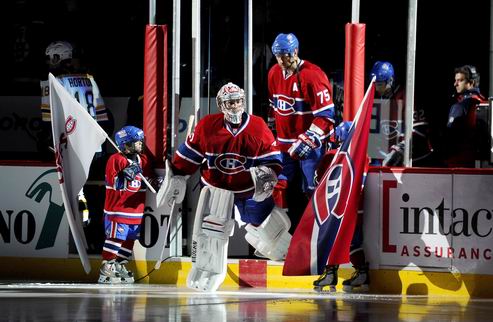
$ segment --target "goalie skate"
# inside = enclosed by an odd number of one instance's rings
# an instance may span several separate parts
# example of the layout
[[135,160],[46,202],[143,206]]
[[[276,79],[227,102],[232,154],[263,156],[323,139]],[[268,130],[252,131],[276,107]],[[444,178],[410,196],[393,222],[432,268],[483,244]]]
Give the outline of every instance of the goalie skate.
[[232,192],[221,189],[209,187],[204,187],[201,192],[198,203],[196,217],[195,215],[192,248],[192,268],[187,278],[187,286],[194,289],[211,292],[216,291],[223,282],[227,271],[227,254],[229,238],[233,231],[235,221],[231,218],[234,196]]

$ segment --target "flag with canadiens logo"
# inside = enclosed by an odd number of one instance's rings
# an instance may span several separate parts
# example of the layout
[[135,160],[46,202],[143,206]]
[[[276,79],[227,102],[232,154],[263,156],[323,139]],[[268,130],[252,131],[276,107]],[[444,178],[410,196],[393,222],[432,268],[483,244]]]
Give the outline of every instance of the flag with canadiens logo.
[[347,139],[337,151],[330,165],[320,181],[293,235],[283,269],[283,275],[289,276],[302,275],[321,275],[326,265],[335,265],[349,262],[349,250],[355,227],[362,182],[367,160],[367,149],[375,86],[372,81],[365,95],[351,128]]
[[90,165],[96,151],[100,151],[100,146],[106,140],[107,135],[104,131],[83,107],[66,90],[54,76],[49,74],[51,118],[56,165],[64,205],[70,229],[85,271],[89,273],[91,268],[85,247],[86,243],[82,228],[72,214],[78,215],[78,207],[77,196],[88,178]]

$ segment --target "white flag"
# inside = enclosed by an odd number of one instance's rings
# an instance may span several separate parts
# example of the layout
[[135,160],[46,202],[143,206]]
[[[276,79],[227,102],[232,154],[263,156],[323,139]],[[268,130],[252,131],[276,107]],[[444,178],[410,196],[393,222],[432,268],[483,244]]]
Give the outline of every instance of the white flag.
[[56,163],[62,196],[69,225],[85,272],[89,273],[91,269],[85,246],[85,236],[75,221],[73,214],[78,215],[78,207],[77,196],[88,178],[89,170],[95,152],[99,150],[101,145],[108,137],[104,131],[82,106],[66,90],[50,72],[49,77],[51,117],[54,146],[56,153]]

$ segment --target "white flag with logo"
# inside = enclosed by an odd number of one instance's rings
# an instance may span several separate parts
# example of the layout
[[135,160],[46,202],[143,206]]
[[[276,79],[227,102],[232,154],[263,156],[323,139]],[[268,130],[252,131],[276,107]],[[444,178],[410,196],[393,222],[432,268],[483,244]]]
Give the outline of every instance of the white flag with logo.
[[85,271],[89,273],[91,269],[85,247],[86,243],[84,233],[75,220],[74,214],[78,216],[78,205],[77,196],[88,178],[89,170],[95,152],[99,150],[101,145],[108,137],[104,131],[82,106],[66,90],[50,72],[49,77],[51,117],[54,146],[56,157],[56,163],[61,190],[70,229]]

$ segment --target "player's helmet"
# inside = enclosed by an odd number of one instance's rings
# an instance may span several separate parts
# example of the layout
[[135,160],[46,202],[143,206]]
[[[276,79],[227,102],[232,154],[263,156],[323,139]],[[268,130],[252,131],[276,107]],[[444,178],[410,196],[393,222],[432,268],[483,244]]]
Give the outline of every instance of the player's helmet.
[[343,142],[347,139],[349,135],[349,131],[351,127],[353,122],[351,121],[343,121],[337,126],[335,132],[337,141],[342,143]]
[[[245,109],[245,99],[244,90],[238,86],[230,82],[222,86],[217,95],[216,100],[218,108],[224,113],[225,120],[233,124],[240,124],[242,119],[242,115]],[[239,104],[234,104],[234,103],[239,101]]]
[[394,76],[394,69],[391,63],[389,62],[381,61],[377,61],[373,66],[370,73],[370,79],[372,79],[375,75],[376,77],[376,81],[379,82],[388,82],[393,80]]
[[46,49],[45,53],[49,60],[49,64],[52,66],[57,66],[63,61],[68,59],[72,59],[73,53],[73,46],[69,43],[65,41],[56,41],[51,43],[50,43]]
[[115,134],[115,140],[119,149],[124,151],[127,146],[131,152],[135,151],[134,143],[138,141],[144,142],[144,131],[139,128],[132,126],[125,126]]
[[279,55],[288,54],[292,55],[294,53],[295,49],[299,48],[299,42],[295,35],[291,33],[287,34],[280,33],[275,39],[272,46],[272,51],[274,55]]

